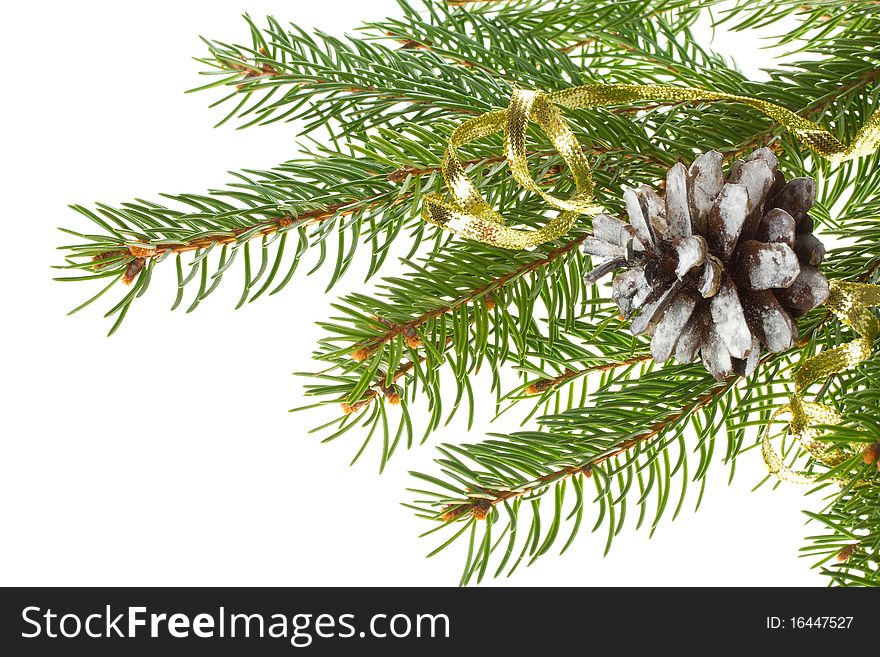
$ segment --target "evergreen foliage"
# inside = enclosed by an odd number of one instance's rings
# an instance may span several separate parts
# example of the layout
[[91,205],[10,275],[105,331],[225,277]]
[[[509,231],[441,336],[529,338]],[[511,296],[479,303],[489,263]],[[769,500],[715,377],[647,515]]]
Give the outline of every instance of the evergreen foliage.
[[[372,293],[347,293],[334,306],[314,355],[322,371],[306,375],[310,406],[330,406],[330,420],[319,429],[327,440],[354,435],[357,456],[376,441],[382,466],[400,448],[422,442],[459,412],[476,414],[472,378],[490,377],[497,414],[521,405],[528,420],[523,432],[437,447],[436,472],[415,473],[412,507],[444,535],[437,549],[464,542],[464,583],[510,572],[560,545],[563,552],[579,532],[588,503],[599,504],[599,522],[609,547],[628,514],[652,531],[662,517],[679,514],[689,490],[698,505],[709,462],[720,457],[734,473],[735,458],[756,446],[771,411],[788,397],[790,368],[806,355],[852,339],[822,307],[801,318],[798,348],[766,358],[753,377],[717,383],[700,366],[657,366],[649,360],[646,342],[624,330],[606,286],[585,287],[580,278],[587,264],[577,248],[590,229],[587,219],[565,237],[528,252],[512,252],[456,238],[423,223],[418,214],[423,193],[443,191],[439,167],[448,135],[464,118],[503,106],[516,86],[549,90],[593,82],[664,83],[749,95],[778,103],[826,126],[845,143],[880,105],[880,4],[865,0],[706,3],[693,0],[475,0],[455,2],[400,0],[400,16],[364,25],[357,36],[343,38],[246,17],[245,42],[206,41],[204,90],[223,94],[211,105],[224,108],[220,120],[246,127],[295,119],[301,127],[301,155],[269,171],[242,170],[223,189],[76,209],[98,228],[70,230],[62,280],[106,280],[84,307],[125,279],[133,283],[109,311],[112,333],[149,286],[154,267],[176,267],[178,284],[173,307],[192,311],[234,270],[245,273],[239,306],[283,290],[299,267],[329,270],[329,288],[341,279],[358,253],[370,259],[368,279],[380,273],[394,247],[404,254],[401,274],[376,281]],[[756,111],[726,105],[651,103],[568,112],[568,119],[591,159],[600,204],[619,214],[623,186],[655,183],[675,161],[715,147],[728,161],[763,145],[774,148],[787,175],[818,177],[817,233],[840,238],[823,267],[828,277],[880,283],[880,155],[833,166],[814,159],[793,138]],[[880,473],[857,455],[828,472],[790,441],[784,447],[791,462],[830,477],[846,472],[851,484],[818,483],[828,507],[811,517],[816,531],[803,549],[837,586],[880,585]],[[729,61],[698,44],[690,28],[706,12],[735,31],[770,25],[794,14],[799,26],[776,40],[791,49],[794,58],[762,82],[750,81]],[[880,355],[864,365],[814,388],[815,398],[841,408],[848,424],[829,429],[826,440],[869,445],[880,439]],[[499,137],[460,149],[473,179],[493,206],[518,226],[536,226],[545,221],[541,200],[523,193],[507,175]],[[533,176],[563,197],[574,185],[546,137],[533,130],[529,157]]]

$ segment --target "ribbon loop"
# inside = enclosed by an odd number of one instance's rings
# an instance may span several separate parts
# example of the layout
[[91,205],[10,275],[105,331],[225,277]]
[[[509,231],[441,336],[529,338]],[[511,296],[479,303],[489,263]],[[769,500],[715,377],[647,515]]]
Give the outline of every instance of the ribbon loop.
[[[595,214],[601,209],[593,203],[593,183],[588,161],[572,130],[546,95],[535,91],[518,90],[513,93],[508,109],[483,115],[459,125],[452,135],[443,160],[443,175],[452,198],[449,202],[436,195],[427,195],[423,202],[423,216],[425,220],[467,238],[508,249],[526,249],[559,237],[569,231],[580,214]],[[561,211],[544,226],[535,230],[521,230],[507,227],[503,218],[488,204],[470,180],[455,152],[458,147],[496,132],[504,132],[504,146],[507,162],[513,177],[522,187],[541,196],[550,207]],[[543,190],[534,180],[528,170],[526,143],[527,126],[533,119],[546,133],[570,169],[578,191],[571,199],[561,199]]]
[[[505,152],[513,178],[523,187],[539,195],[552,207],[559,210],[587,214],[595,208],[592,202],[593,186],[592,177],[588,161],[573,132],[555,107],[543,93],[517,90],[512,96],[508,112],[508,121],[505,133]],[[575,181],[578,193],[571,199],[560,199],[544,191],[529,174],[526,156],[525,137],[529,118],[536,122],[550,138],[556,149],[568,165]]]

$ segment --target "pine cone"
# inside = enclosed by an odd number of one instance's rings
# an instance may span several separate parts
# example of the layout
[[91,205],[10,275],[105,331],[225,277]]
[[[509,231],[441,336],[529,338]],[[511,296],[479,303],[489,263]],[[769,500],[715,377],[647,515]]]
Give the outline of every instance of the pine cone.
[[785,179],[771,150],[763,148],[734,163],[724,178],[721,154],[713,150],[698,157],[689,168],[679,162],[667,172],[664,198],[647,186],[623,191],[630,224],[605,214],[596,216],[593,225],[594,235],[585,240],[583,252],[607,260],[584,275],[590,285],[614,270],[625,269],[612,278],[612,296],[624,318],[631,318],[631,333],[651,335],[651,354],[660,363],[672,357],[685,364],[699,357],[715,378],[723,381],[733,372],[746,375],[754,371],[763,348],[776,353],[792,348],[797,337],[796,317],[826,301],[829,284],[818,268],[826,253],[820,241],[812,234],[813,222],[808,213],[815,200],[815,181],[811,178]]

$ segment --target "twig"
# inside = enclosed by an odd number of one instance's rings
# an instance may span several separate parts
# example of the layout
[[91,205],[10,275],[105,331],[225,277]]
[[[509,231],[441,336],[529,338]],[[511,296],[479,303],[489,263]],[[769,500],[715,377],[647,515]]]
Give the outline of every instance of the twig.
[[442,520],[449,522],[464,515],[470,515],[477,519],[484,519],[492,507],[502,502],[524,496],[551,483],[580,474],[591,476],[593,468],[609,460],[626,452],[639,444],[656,437],[684,417],[698,411],[714,399],[722,392],[728,390],[735,382],[730,382],[715,386],[699,397],[690,405],[656,422],[644,433],[621,442],[613,451],[586,461],[580,464],[559,469],[542,476],[522,487],[509,490],[480,489],[481,495],[491,495],[491,498],[479,497],[471,497],[469,502],[464,504],[451,505],[445,509],[441,516]]
[[470,290],[444,305],[426,312],[405,323],[392,323],[384,332],[355,344],[356,349],[351,356],[359,361],[365,360],[386,343],[400,335],[413,332],[431,320],[442,316],[466,304],[474,301],[520,277],[538,270],[577,248],[587,236],[583,235],[570,240],[563,245],[546,253],[543,257],[530,261],[484,284]]
[[564,373],[554,378],[542,379],[536,381],[528,385],[524,390],[525,394],[532,396],[540,394],[557,387],[573,379],[590,373],[607,371],[647,361],[652,359],[651,354],[644,354],[622,361],[615,361],[591,366],[578,370],[567,369]]
[[[362,209],[368,210],[379,205],[384,194],[379,194],[356,203],[348,202],[334,204],[306,212],[296,217],[286,216],[267,219],[248,226],[232,230],[227,234],[213,237],[209,236],[176,245],[154,247],[147,243],[141,243],[128,246],[120,245],[118,249],[103,252],[93,257],[93,269],[100,269],[106,260],[118,257],[128,252],[134,257],[140,259],[148,259],[160,256],[168,252],[181,253],[207,248],[213,245],[225,245],[238,242],[241,235],[255,231],[250,239],[268,236],[292,225],[303,226],[313,225],[338,216],[345,216]],[[407,194],[395,200],[395,203],[400,203],[412,194]]]

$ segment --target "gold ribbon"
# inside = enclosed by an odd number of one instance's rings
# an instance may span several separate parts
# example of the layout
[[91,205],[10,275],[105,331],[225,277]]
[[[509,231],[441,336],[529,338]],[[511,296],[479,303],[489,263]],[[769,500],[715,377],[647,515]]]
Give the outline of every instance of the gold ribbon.
[[850,342],[824,351],[801,362],[794,373],[794,391],[788,404],[777,409],[769,419],[762,440],[762,454],[770,472],[782,480],[797,483],[812,483],[818,479],[818,475],[796,471],[786,465],[771,443],[771,425],[783,414],[789,414],[789,431],[814,458],[828,466],[837,465],[850,455],[843,449],[831,447],[816,439],[819,433],[814,425],[834,425],[842,422],[842,417],[834,408],[821,403],[804,401],[803,396],[811,383],[855,367],[866,360],[871,354],[873,341],[880,335],[880,323],[868,308],[880,305],[880,285],[836,281],[832,280],[826,306],[846,325],[851,327],[860,336]]
[[[593,216],[601,210],[594,200],[594,187],[589,165],[582,147],[556,107],[587,108],[642,101],[705,102],[727,101],[738,102],[757,109],[780,124],[816,153],[834,163],[873,153],[880,145],[880,111],[875,112],[861,129],[850,145],[846,146],[821,126],[775,104],[749,97],[691,88],[658,85],[596,84],[547,93],[521,90],[514,91],[507,109],[487,113],[469,120],[458,126],[451,136],[443,159],[442,172],[452,199],[448,201],[437,195],[425,195],[422,214],[425,220],[467,238],[507,249],[525,249],[557,238],[569,231],[580,214]],[[498,132],[504,132],[505,155],[513,177],[522,187],[541,196],[550,207],[561,212],[537,230],[520,230],[506,226],[504,218],[488,204],[470,180],[456,154],[456,149],[468,143]],[[528,172],[525,144],[527,125],[530,120],[535,121],[546,133],[572,172],[576,185],[576,194],[568,199],[560,199],[542,190]]]

